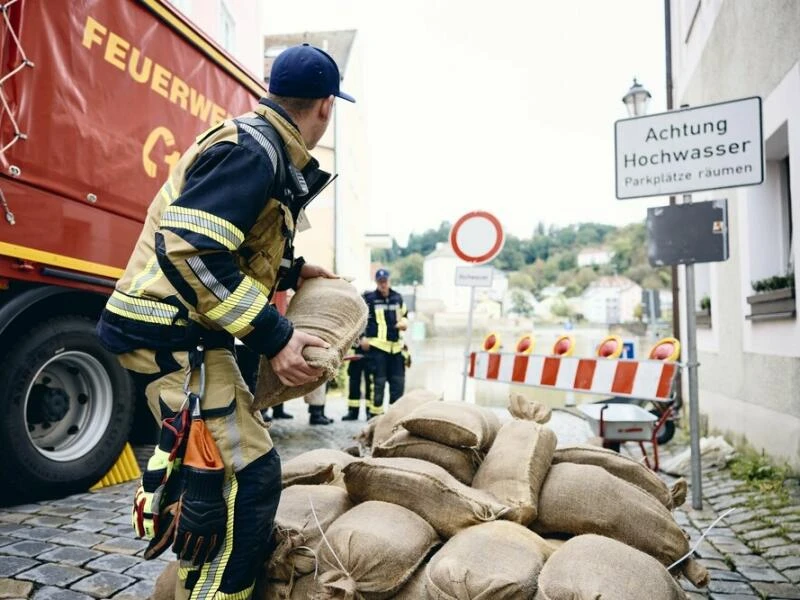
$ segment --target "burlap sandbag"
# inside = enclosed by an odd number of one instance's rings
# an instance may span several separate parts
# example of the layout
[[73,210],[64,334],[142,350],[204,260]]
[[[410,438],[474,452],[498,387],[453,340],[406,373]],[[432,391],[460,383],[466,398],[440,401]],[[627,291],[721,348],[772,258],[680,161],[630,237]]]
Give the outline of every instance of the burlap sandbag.
[[466,485],[470,485],[477,470],[484,457],[482,452],[466,448],[456,448],[415,436],[403,429],[399,429],[387,440],[382,444],[373,448],[372,455],[376,457],[399,457],[414,458],[427,461],[440,466],[462,483]]
[[420,564],[416,571],[406,583],[391,600],[424,600],[429,598],[426,589],[426,582],[427,578],[425,564]]
[[175,560],[166,564],[166,566],[157,579],[150,600],[173,600],[175,596],[175,591],[179,561]]
[[510,393],[509,398],[508,411],[517,419],[533,421],[540,424],[548,423],[552,415],[552,409],[548,406],[540,402],[527,398],[521,394],[517,393]]
[[273,371],[269,360],[261,358],[253,408],[261,410],[291,399],[304,396],[335,376],[345,355],[364,328],[367,318],[367,307],[362,297],[354,287],[343,279],[320,278],[306,280],[299,291],[291,298],[286,316],[297,329],[316,336],[329,343],[330,348],[306,347],[302,352],[308,364],[323,371],[321,378],[309,383],[294,387],[284,385]]
[[414,512],[433,526],[440,536],[448,538],[467,527],[499,518],[509,509],[490,494],[461,484],[441,467],[425,461],[409,458],[368,458],[348,465],[344,471],[348,492],[354,501],[379,500],[403,506]]
[[406,583],[439,540],[433,528],[415,513],[400,506],[384,502],[369,501],[358,505],[342,515],[327,528],[324,539],[319,548],[320,568],[319,582],[338,599],[347,600],[355,599],[378,600],[392,597]]
[[273,538],[276,546],[268,565],[267,570],[269,579],[289,581],[295,577],[314,572],[317,563],[316,550],[321,540],[323,531],[334,521],[353,506],[346,491],[342,488],[330,485],[292,485],[282,492],[274,523]]
[[505,423],[500,429],[488,454],[476,473],[471,487],[489,492],[504,504],[512,508],[502,517],[527,526],[535,519],[537,514],[540,490],[550,468],[553,454],[557,441],[555,433],[550,429],[532,421],[516,420]]
[[568,541],[551,556],[540,573],[537,600],[682,600],[686,598],[684,591],[663,565],[653,558],[642,552],[615,540],[596,535],[581,535]]
[[374,431],[372,438],[372,447],[380,445],[392,436],[397,425],[402,419],[419,407],[430,402],[439,401],[442,399],[442,395],[423,389],[415,389],[406,393],[397,400],[394,404],[390,405],[387,411],[381,416],[377,418]]
[[[666,507],[671,509],[682,504],[685,499],[685,492],[674,497],[672,492],[663,481],[652,471],[639,462],[613,451],[586,445],[575,445],[556,449],[553,458],[553,464],[568,463],[592,465],[601,467],[610,473],[636,486],[650,494],[657,499]],[[685,482],[675,487],[676,491],[685,486]]]
[[438,402],[425,404],[417,408],[398,423],[414,435],[455,447],[473,448],[479,450],[489,450],[500,427],[499,418],[491,409],[461,402]]
[[560,532],[576,535],[593,533],[615,539],[640,550],[655,558],[664,565],[669,565],[685,555],[689,549],[688,540],[669,511],[656,499],[636,486],[609,473],[601,467],[568,463],[552,465],[542,487],[539,498],[538,516],[531,526],[537,532],[543,534]]
[[313,574],[310,574],[294,580],[292,582],[270,581],[261,581],[257,580],[252,596],[253,600],[324,600],[324,595],[321,587]]
[[431,559],[426,569],[428,597],[438,600],[515,600],[532,599],[536,591],[538,576],[552,550],[551,546],[536,534],[517,524],[506,521],[498,521],[474,526],[460,532],[444,544]]
[[336,449],[316,449],[304,453],[282,464],[282,484],[284,488],[294,485],[303,484],[310,485],[331,483],[342,472],[343,468],[358,459],[347,453]]

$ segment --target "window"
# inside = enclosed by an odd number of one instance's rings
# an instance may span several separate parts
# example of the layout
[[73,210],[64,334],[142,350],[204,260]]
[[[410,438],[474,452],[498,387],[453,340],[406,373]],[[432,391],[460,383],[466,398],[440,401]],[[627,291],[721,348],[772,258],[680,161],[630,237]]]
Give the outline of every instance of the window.
[[232,53],[235,52],[235,22],[231,13],[223,0],[219,0],[220,37],[220,42],[225,49]]

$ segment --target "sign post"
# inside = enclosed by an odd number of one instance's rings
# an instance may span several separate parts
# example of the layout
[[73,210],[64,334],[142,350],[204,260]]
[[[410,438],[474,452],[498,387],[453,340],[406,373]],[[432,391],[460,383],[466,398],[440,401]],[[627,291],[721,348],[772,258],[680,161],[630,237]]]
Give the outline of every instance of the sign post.
[[[454,252],[461,260],[474,265],[480,265],[491,261],[502,249],[504,242],[504,232],[498,219],[493,215],[484,211],[475,211],[464,215],[455,222],[450,233],[450,243]],[[469,358],[473,324],[473,317],[476,287],[492,287],[492,267],[456,267],[456,286],[470,286],[470,294],[467,327],[467,335],[464,359],[461,400],[465,402]]]
[[[690,193],[761,184],[764,179],[764,159],[761,97],[752,97],[653,115],[620,120],[615,123],[616,195],[619,200],[642,197],[684,194],[684,204],[648,209],[648,254],[651,266],[685,264],[686,330],[690,428],[692,508],[702,510],[702,478],[700,446],[694,267],[696,262],[715,262],[727,259],[727,206],[724,202],[692,204]],[[720,212],[721,216],[708,220],[708,213]]]

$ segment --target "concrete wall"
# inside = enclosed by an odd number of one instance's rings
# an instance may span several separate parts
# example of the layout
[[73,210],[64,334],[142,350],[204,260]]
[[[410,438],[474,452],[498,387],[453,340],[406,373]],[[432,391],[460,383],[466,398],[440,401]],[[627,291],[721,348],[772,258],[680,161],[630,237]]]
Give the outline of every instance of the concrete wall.
[[694,201],[727,197],[729,204],[730,260],[696,268],[698,299],[707,293],[711,298],[712,328],[698,331],[700,398],[700,411],[708,415],[710,427],[745,438],[754,446],[800,469],[800,321],[796,319],[755,322],[745,319],[750,312],[746,298],[753,294],[751,281],[795,271],[800,257],[796,244],[790,253],[785,233],[787,187],[782,185],[780,161],[788,155],[792,177],[790,185],[795,236],[800,224],[800,40],[800,3],[793,0],[673,0],[673,63],[676,107],[682,104],[699,105],[751,96],[762,96],[766,161],[765,182],[760,186],[695,194]]

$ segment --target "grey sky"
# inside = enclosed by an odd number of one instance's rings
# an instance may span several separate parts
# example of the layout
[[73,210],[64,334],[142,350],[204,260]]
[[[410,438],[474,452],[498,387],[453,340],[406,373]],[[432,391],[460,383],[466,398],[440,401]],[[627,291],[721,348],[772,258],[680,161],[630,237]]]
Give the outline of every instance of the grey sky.
[[308,0],[267,5],[264,24],[266,33],[348,28],[358,28],[366,85],[365,98],[359,98],[359,110],[365,111],[372,161],[371,231],[389,232],[403,244],[410,231],[421,231],[474,209],[494,211],[509,232],[527,237],[539,220],[560,225],[589,220],[619,224],[644,219],[647,206],[663,203],[663,199],[617,201],[614,196],[613,121],[626,116],[621,99],[635,74],[653,95],[650,112],[665,111],[663,2],[659,0],[497,0],[490,2],[447,0],[412,0],[394,3],[364,0]]

